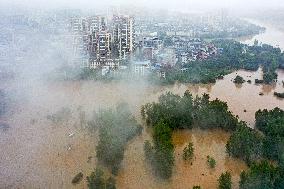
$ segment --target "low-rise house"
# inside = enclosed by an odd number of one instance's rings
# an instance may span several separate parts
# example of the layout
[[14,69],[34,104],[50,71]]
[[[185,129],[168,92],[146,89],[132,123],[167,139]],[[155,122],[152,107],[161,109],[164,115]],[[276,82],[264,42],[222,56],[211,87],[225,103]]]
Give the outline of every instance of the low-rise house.
[[133,65],[133,72],[136,74],[134,75],[142,76],[146,75],[149,71],[150,67],[150,61],[136,61],[138,62],[134,62]]
[[163,49],[165,50],[161,53],[157,55],[157,63],[159,63],[163,66],[168,66],[172,67],[176,65],[177,61],[176,55],[175,53],[175,49],[169,48],[165,49]]
[[102,60],[98,59],[100,60],[94,58],[90,58],[89,61],[89,68],[91,69],[102,68],[104,66],[108,66],[112,69],[116,69],[119,68],[120,64],[120,60],[118,59],[106,59]]

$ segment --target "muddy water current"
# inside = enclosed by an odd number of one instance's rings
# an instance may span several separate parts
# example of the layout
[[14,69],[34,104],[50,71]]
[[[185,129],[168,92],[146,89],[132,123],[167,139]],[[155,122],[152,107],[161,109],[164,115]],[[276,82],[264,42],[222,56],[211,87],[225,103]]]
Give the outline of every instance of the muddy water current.
[[[126,101],[136,117],[142,124],[139,113],[141,105],[157,100],[160,95],[169,91],[181,95],[188,89],[195,95],[206,93],[210,94],[211,99],[218,98],[227,102],[230,110],[242,120],[246,121],[250,127],[254,127],[254,113],[259,109],[279,107],[284,109],[284,101],[273,96],[273,92],[284,92],[282,81],[284,81],[284,71],[278,70],[278,82],[274,85],[254,85],[254,79],[261,79],[262,75],[261,70],[250,72],[240,70],[226,76],[215,84],[207,85],[178,84],[160,87],[150,85],[143,81],[113,82],[106,83],[90,81],[55,81],[44,82],[32,80],[24,80],[8,81],[0,83],[0,89],[4,89],[10,93],[15,102],[7,114],[0,119],[0,123],[4,123],[9,125],[8,129],[0,130],[0,188],[24,188],[28,189],[39,188],[64,189],[77,188],[87,188],[85,180],[75,186],[71,184],[72,177],[81,171],[86,176],[97,166],[95,148],[98,140],[97,133],[90,134],[80,123],[80,112],[85,111],[90,118],[93,111],[103,108],[109,108],[122,101]],[[206,189],[217,188],[217,179],[222,172],[231,171],[234,188],[238,188],[239,173],[247,168],[244,162],[228,157],[225,151],[225,146],[230,134],[219,130],[209,131],[202,131],[197,129],[173,132],[173,141],[175,148],[175,165],[172,178],[168,181],[160,180],[153,175],[150,167],[145,161],[143,146],[144,141],[151,139],[151,132],[145,127],[142,135],[135,138],[127,145],[122,166],[116,178],[118,189],[165,189],[169,188],[177,189],[190,188],[194,185],[199,185]],[[195,155],[192,162],[183,162],[182,157],[182,151],[188,142],[193,142],[195,149]],[[69,108],[70,112],[64,121],[54,123],[46,117],[56,112],[64,107]],[[241,75],[246,80],[253,80],[252,84],[246,83],[238,86],[232,82],[236,75]],[[209,169],[205,159],[207,155],[214,157],[217,163],[215,169]]]

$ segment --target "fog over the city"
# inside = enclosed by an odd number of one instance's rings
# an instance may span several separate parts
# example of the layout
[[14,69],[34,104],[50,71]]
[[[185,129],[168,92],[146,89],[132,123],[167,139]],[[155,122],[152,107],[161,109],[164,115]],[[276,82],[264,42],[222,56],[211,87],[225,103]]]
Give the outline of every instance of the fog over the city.
[[[276,97],[275,92],[284,98],[284,0],[0,0],[0,188],[50,188],[54,189],[91,188],[86,177],[92,174],[95,168],[102,169],[106,175],[114,178],[118,189],[129,188],[133,189],[150,188],[176,189],[189,188],[199,185],[203,188],[217,188],[219,176],[226,171],[230,171],[232,175],[232,188],[239,188],[241,171],[248,171],[250,166],[241,156],[237,158],[228,154],[226,146],[236,126],[241,126],[237,120],[251,128],[255,126],[255,114],[258,110],[278,108],[284,109],[284,100]],[[151,114],[149,107],[158,107],[159,97],[170,105],[165,115],[173,115],[166,124],[182,122],[178,128],[172,128],[165,153],[175,164],[153,164],[168,157],[159,154],[160,143],[155,125],[145,118]],[[184,158],[185,150],[190,143],[195,146],[193,159],[187,162]],[[121,152],[113,155],[115,162],[115,172],[102,160],[112,157],[112,152]],[[152,114],[162,125],[164,120],[159,117],[163,110],[163,106]],[[171,175],[168,180],[159,177],[159,171],[164,172],[164,165]],[[220,99],[215,108],[221,108],[222,112],[209,106],[213,99]],[[72,182],[78,174],[83,174],[76,184]],[[232,131],[223,126],[228,122],[232,123]],[[147,153],[147,140],[152,142],[149,148],[152,154]],[[209,159],[215,160],[216,167],[210,167]],[[264,84],[263,72],[267,77],[270,83]],[[174,94],[169,101],[163,94]],[[235,82],[239,75],[241,82]],[[199,99],[205,93],[209,95]]]
[[131,5],[148,7],[161,9],[183,10],[181,11],[196,10],[200,10],[222,8],[226,8],[242,10],[254,10],[260,8],[278,8],[284,6],[284,0],[141,0],[137,1],[131,0],[103,0],[105,1],[91,0],[8,0],[1,0],[0,4],[5,4],[15,6],[15,5],[27,7],[33,7],[50,8],[48,7],[57,8],[61,7],[78,8],[86,8],[90,9],[102,7],[107,6],[120,6]]

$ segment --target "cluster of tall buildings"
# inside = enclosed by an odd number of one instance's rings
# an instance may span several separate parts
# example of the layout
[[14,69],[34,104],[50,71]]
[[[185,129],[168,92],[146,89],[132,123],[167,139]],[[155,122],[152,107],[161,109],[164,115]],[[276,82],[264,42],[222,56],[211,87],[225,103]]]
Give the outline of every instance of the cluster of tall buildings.
[[114,15],[110,19],[104,16],[94,16],[86,18],[73,18],[71,22],[71,29],[73,37],[73,45],[75,54],[83,56],[85,59],[85,65],[91,68],[95,68],[100,67],[107,66],[111,68],[115,68],[119,67],[122,61],[128,59],[132,52],[134,51],[135,47],[134,19],[127,15]]

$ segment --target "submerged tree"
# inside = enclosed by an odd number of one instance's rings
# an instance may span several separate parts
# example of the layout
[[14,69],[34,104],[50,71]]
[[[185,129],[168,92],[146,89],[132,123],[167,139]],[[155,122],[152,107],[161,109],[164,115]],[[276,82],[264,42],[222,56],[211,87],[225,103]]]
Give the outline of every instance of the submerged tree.
[[106,181],[104,178],[104,173],[103,171],[99,169],[95,169],[95,171],[91,173],[91,175],[87,177],[87,184],[89,189],[116,189],[115,183],[115,179],[111,177],[109,177]]
[[141,110],[142,117],[146,120],[147,124],[153,126],[157,124],[162,120],[163,120],[163,122],[168,124],[171,128],[191,128],[192,126],[193,119],[192,118],[192,104],[193,100],[191,95],[187,94],[184,95],[184,97],[181,97],[172,93],[168,92],[169,93],[164,94],[159,97],[159,102],[157,103],[149,103],[143,106]]
[[232,187],[231,174],[228,172],[224,172],[226,173],[222,173],[218,180],[219,186],[218,184],[218,189],[231,189]]
[[212,100],[214,101],[209,101],[209,96],[205,94],[201,98],[197,97],[194,104],[195,109],[194,114],[195,112],[195,121],[197,125],[198,126],[203,129],[207,129],[220,128],[225,130],[226,131],[234,131],[236,128],[238,121],[238,119],[228,110],[228,106],[227,103],[223,102],[218,99]]
[[130,140],[142,131],[142,127],[138,124],[134,117],[130,112],[126,104],[121,104],[117,106],[116,110],[105,110],[100,112],[95,115],[95,125],[99,127],[99,140],[98,144],[96,148],[96,153],[98,160],[111,169],[111,170],[115,175],[119,168],[120,164],[123,159],[125,147],[128,141]]
[[146,141],[144,145],[144,149],[145,155],[147,159],[151,164],[155,173],[160,177],[166,179],[170,178],[172,174],[172,169],[174,165],[174,157],[173,152],[174,148],[172,142],[171,136],[171,132],[172,132],[168,125],[162,122],[161,122],[154,127],[154,132],[153,136],[154,140],[154,145],[152,146],[150,142]]
[[237,75],[234,80],[234,83],[239,84],[241,84],[245,82],[245,81],[241,76]]
[[252,163],[249,170],[245,171],[242,172],[240,176],[240,184],[239,182],[240,189],[278,189],[283,188],[284,184],[283,177],[283,171],[280,171],[280,169],[274,166],[270,163],[267,161],[262,161],[258,163]]
[[193,186],[193,189],[201,189],[201,186]]
[[189,142],[187,146],[183,149],[183,159],[185,160],[189,160],[193,158],[194,152],[193,143]]
[[256,128],[260,130],[265,136],[264,135],[263,150],[264,156],[270,159],[280,161],[281,159],[284,155],[284,111],[278,108],[269,111],[267,110],[260,111],[262,110],[257,111],[255,115],[256,121]]
[[182,97],[169,93],[160,96],[158,103],[149,103],[143,106],[141,110],[142,117],[146,120],[147,124],[153,126],[162,120],[163,122],[168,124],[172,129],[191,128],[195,125],[203,129],[221,128],[227,131],[231,131],[235,130],[238,122],[238,120],[228,109],[227,103],[223,102],[218,99],[210,101],[209,98],[210,98],[208,94],[205,94],[201,97],[196,97],[194,100],[192,96],[187,90]]
[[262,157],[263,137],[259,132],[250,128],[243,122],[241,122],[238,126],[236,131],[232,134],[227,143],[226,146],[227,151],[231,156],[243,159],[244,160],[248,163],[250,163],[253,161],[257,160]]
[[105,189],[105,182],[103,176],[104,175],[103,171],[99,169],[95,169],[95,171],[91,173],[91,175],[87,177],[88,188],[91,189]]
[[208,155],[207,158],[207,162],[210,168],[215,168],[216,164],[216,160],[212,157]]

